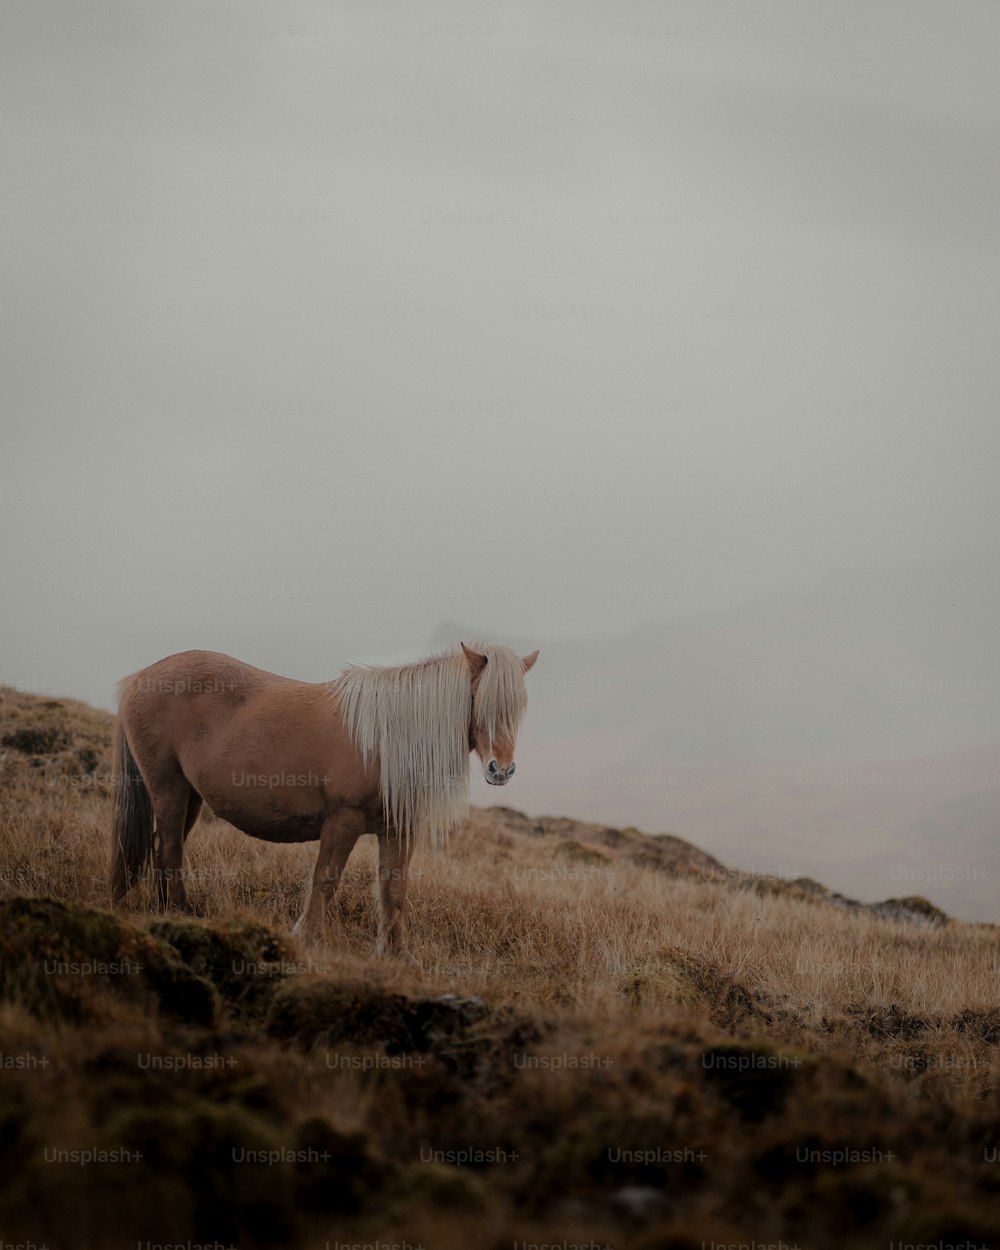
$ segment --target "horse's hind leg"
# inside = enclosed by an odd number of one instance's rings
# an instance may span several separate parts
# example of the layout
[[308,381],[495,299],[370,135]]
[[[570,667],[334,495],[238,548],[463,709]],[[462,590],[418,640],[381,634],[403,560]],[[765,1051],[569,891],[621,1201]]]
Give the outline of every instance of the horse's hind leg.
[[192,788],[189,794],[183,832],[183,837],[185,841],[200,813],[203,801],[201,795]]
[[186,835],[197,816],[202,801],[183,776],[179,775],[167,785],[161,784],[151,791],[155,817],[156,836],[154,874],[159,905],[163,909],[170,907],[186,911],[186,896],[182,875],[183,846]]

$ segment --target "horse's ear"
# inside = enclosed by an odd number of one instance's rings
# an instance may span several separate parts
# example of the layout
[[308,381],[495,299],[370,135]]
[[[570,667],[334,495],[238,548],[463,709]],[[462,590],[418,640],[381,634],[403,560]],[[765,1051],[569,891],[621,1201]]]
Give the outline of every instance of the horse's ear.
[[470,669],[471,678],[475,679],[480,674],[485,667],[488,661],[487,656],[470,648],[462,641],[461,646],[462,650]]
[[531,669],[537,660],[539,655],[539,650],[536,649],[529,655],[522,657],[521,661],[523,670],[526,672]]

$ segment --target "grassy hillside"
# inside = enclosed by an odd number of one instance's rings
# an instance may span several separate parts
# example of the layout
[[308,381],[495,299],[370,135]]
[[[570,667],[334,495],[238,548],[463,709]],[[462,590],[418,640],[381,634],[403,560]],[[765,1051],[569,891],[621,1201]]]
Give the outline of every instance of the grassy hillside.
[[418,852],[407,917],[417,967],[375,957],[374,846],[359,846],[322,943],[306,945],[290,938],[316,848],[266,846],[205,815],[188,842],[189,893],[198,916],[156,916],[141,892],[119,916],[105,911],[110,717],[81,705],[0,691],[0,1141],[0,1234],[6,1242],[101,1250],[145,1243],[219,1242],[244,1249],[384,1242],[444,1248],[558,1241],[673,1248],[751,1242],[852,1249],[904,1241],[1000,1246],[1000,1144],[996,1084],[1000,1018],[998,930],[950,922],[920,898],[863,909],[816,885],[735,874],[685,841],[556,818],[531,819],[509,809],[476,810],[445,852]]

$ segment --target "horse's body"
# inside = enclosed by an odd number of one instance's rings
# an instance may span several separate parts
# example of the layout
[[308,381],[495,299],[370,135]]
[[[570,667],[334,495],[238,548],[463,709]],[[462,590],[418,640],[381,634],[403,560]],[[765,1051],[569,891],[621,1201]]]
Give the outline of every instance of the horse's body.
[[155,872],[161,905],[187,906],[182,876],[183,844],[205,801],[216,815],[252,836],[274,842],[321,842],[310,898],[295,930],[314,934],[322,925],[325,901],[333,896],[351,850],[364,832],[378,835],[380,884],[385,939],[392,951],[401,951],[407,866],[418,835],[441,836],[459,820],[467,805],[468,753],[477,749],[490,783],[503,784],[513,772],[514,737],[525,702],[523,674],[534,662],[538,652],[522,660],[501,646],[472,650],[463,646],[460,652],[396,669],[354,668],[331,683],[304,683],[266,672],[217,653],[192,651],[170,656],[122,681],[117,729],[112,889],[116,902],[143,873],[155,850]]

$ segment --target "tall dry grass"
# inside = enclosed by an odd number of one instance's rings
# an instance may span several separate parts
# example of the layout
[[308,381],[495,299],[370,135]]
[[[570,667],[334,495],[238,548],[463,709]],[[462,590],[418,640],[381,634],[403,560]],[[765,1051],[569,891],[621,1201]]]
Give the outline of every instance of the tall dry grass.
[[[989,1012],[1000,1002],[1000,931],[991,926],[906,924],[698,874],[676,877],[602,848],[593,827],[575,824],[577,838],[566,838],[567,821],[543,821],[533,826],[498,810],[475,810],[445,850],[420,849],[414,858],[407,911],[408,944],[420,967],[411,969],[379,963],[379,976],[418,986],[452,988],[489,996],[493,1001],[606,1013],[629,1009],[649,1016],[706,1008],[677,984],[678,958],[705,962],[721,984],[741,986],[761,1008],[753,1027],[815,1048],[850,1044],[864,1050],[872,1034],[856,1024],[889,1013],[920,1018],[928,1034],[968,1047],[968,1038],[955,1036],[950,1020],[962,1012]],[[8,692],[0,707],[3,724],[31,732],[56,724],[71,727],[70,740],[48,754],[31,755],[7,746],[2,752],[0,806],[0,886],[5,892],[49,896],[107,907],[110,792],[107,747],[111,717],[64,701],[45,702]],[[205,917],[244,916],[288,932],[302,907],[316,853],[316,844],[280,846],[254,840],[204,812],[187,842],[185,869],[191,906]],[[300,947],[303,961],[319,968],[363,968],[372,962],[378,933],[374,838],[363,838],[354,853],[321,942]],[[152,911],[152,892],[147,885],[134,892],[126,909],[138,918]]]

